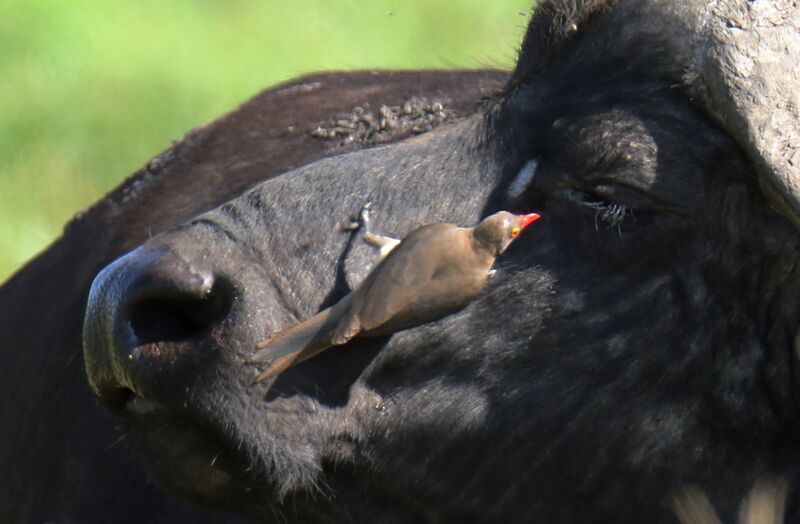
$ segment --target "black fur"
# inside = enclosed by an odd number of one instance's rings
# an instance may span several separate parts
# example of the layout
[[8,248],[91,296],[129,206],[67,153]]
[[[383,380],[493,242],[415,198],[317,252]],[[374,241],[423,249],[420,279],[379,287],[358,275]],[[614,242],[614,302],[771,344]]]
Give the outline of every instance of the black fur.
[[[402,106],[406,99],[417,97],[445,100],[448,114],[462,115],[474,108],[477,100],[499,89],[509,75],[496,71],[420,72],[363,72],[315,74],[271,88],[217,121],[194,131],[69,223],[60,239],[0,287],[0,395],[8,401],[0,403],[0,472],[7,481],[6,489],[0,491],[0,522],[68,522],[89,523],[242,522],[251,520],[210,510],[207,503],[193,504],[166,494],[147,477],[142,460],[130,449],[148,445],[184,451],[183,458],[199,455],[191,452],[200,436],[189,413],[151,418],[140,425],[149,438],[125,433],[122,426],[104,411],[87,384],[81,337],[86,300],[92,280],[105,265],[157,234],[187,221],[202,226],[199,214],[221,205],[263,180],[328,156],[353,151],[364,144],[339,146],[313,136],[317,125],[353,111],[354,107]],[[347,384],[327,390],[321,401],[336,404],[347,398]],[[235,207],[224,207],[219,209],[236,221]],[[173,487],[173,491],[192,492],[192,483]],[[369,357],[369,351],[353,354],[353,363]],[[212,439],[208,459],[210,464],[217,455]],[[347,376],[358,374],[358,364],[345,369]],[[168,469],[176,478],[185,468],[173,467]],[[401,132],[393,137],[398,141],[409,134]],[[232,242],[237,239],[235,230],[228,230]],[[304,387],[318,391],[310,380]],[[213,464],[220,466],[225,458],[220,456]],[[165,461],[147,462],[154,468]],[[197,316],[187,324],[197,327]],[[124,391],[115,402],[125,402]]]
[[[197,484],[195,496],[266,518],[278,512],[289,521],[540,520],[546,522],[669,522],[671,493],[687,482],[701,486],[727,519],[757,477],[767,471],[794,476],[793,441],[796,408],[791,348],[796,321],[775,316],[795,302],[797,234],[769,210],[755,186],[752,167],[737,146],[684,94],[682,64],[676,63],[669,37],[640,22],[636,10],[604,2],[544,3],[537,11],[510,85],[479,113],[424,137],[382,149],[324,160],[289,173],[202,217],[202,223],[154,238],[144,250],[166,247],[183,260],[194,261],[231,285],[234,308],[213,335],[191,343],[191,351],[216,355],[192,367],[190,377],[162,368],[157,384],[150,378],[137,385],[161,403],[187,405],[198,435],[215,438],[232,482],[223,489],[204,486],[205,467],[174,477],[175,463],[183,460],[170,446],[152,442],[153,430],[121,411],[129,432],[142,438],[142,458],[170,468],[154,472],[168,486]],[[377,342],[359,341],[286,372],[268,388],[251,385],[253,370],[244,363],[257,339],[315,313],[329,297],[347,238],[319,216],[337,223],[371,200],[380,229],[400,234],[420,224],[443,220],[468,224],[496,209],[541,210],[545,218],[498,262],[498,273],[480,300],[457,315]],[[130,271],[154,271],[119,264],[96,287],[88,315],[125,305],[135,291],[110,291]],[[532,157],[540,163],[532,184],[513,202],[504,197],[507,178]],[[101,397],[126,379],[134,370],[93,378]],[[121,340],[110,349],[95,339],[109,327],[89,332],[88,359],[100,351],[130,351]],[[350,388],[334,405],[324,401],[345,384]]]
[[[322,159],[287,172],[174,229],[160,234],[105,270],[95,282],[87,310],[85,348],[90,381],[160,486],[199,502],[277,522],[418,522],[422,521],[673,522],[671,495],[687,484],[700,486],[725,521],[733,519],[743,498],[759,476],[769,473],[793,480],[798,470],[796,354],[799,236],[790,223],[772,211],[758,189],[751,161],[686,92],[686,70],[674,20],[657,17],[645,2],[546,1],[537,8],[510,82],[474,112],[424,135],[387,146]],[[303,319],[343,293],[342,258],[367,257],[337,226],[370,200],[376,229],[400,235],[422,224],[439,221],[471,224],[495,210],[542,211],[543,217],[501,257],[485,294],[463,311],[439,321],[381,339],[356,341],[294,367],[269,384],[252,384],[257,370],[247,362],[263,336]],[[146,341],[126,331],[128,322],[152,303],[168,313],[148,327]],[[516,173],[531,158],[539,161],[535,178],[521,195],[510,197],[507,189]],[[209,316],[206,295],[195,295],[197,275],[212,275],[211,296],[226,307]],[[138,396],[158,403],[151,413],[137,410]],[[799,519],[791,496],[788,519]]]

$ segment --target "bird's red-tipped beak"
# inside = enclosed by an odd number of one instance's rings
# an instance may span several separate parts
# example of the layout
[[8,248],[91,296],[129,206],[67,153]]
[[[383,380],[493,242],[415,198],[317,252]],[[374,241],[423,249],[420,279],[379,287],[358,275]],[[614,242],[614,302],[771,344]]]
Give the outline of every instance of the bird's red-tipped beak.
[[537,213],[531,213],[529,214],[521,215],[521,224],[519,228],[524,229],[531,224],[541,218],[541,215]]

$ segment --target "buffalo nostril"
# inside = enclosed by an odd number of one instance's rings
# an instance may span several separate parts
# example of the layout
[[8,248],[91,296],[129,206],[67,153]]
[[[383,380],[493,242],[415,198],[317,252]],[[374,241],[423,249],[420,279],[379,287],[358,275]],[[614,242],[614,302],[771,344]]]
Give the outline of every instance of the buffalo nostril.
[[214,330],[224,322],[233,307],[236,289],[225,276],[193,263],[174,251],[163,247],[140,248],[118,259],[100,272],[93,283],[88,299],[84,327],[84,352],[87,374],[93,389],[112,409],[128,411],[135,405],[140,411],[149,409],[146,402],[156,399],[172,398],[180,378],[191,374],[192,369],[217,352],[202,351],[216,340]]
[[230,293],[228,287],[216,282],[209,292],[201,297],[185,294],[167,289],[155,292],[151,291],[133,300],[127,308],[129,324],[139,344],[146,344],[156,342],[177,342],[202,335],[219,322],[228,314],[230,307]]

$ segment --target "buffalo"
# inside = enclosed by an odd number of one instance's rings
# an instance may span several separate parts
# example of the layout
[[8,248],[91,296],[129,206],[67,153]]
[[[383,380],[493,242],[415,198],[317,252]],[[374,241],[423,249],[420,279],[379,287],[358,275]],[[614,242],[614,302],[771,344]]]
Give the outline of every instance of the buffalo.
[[[792,1],[546,0],[537,5],[512,72],[367,72],[310,76],[269,90],[211,125],[195,130],[66,227],[63,237],[0,288],[0,339],[3,350],[2,471],[7,481],[0,510],[12,522],[415,522],[423,521],[676,522],[675,495],[691,489],[726,522],[735,520],[742,502],[760,478],[780,478],[784,519],[798,523],[798,369],[800,178],[798,143],[800,16]],[[503,255],[481,296],[456,314],[393,335],[357,339],[256,384],[260,368],[250,361],[258,341],[333,304],[357,285],[376,257],[358,233],[341,228],[370,201],[374,229],[397,236],[434,221],[471,225],[499,209],[543,214]]]

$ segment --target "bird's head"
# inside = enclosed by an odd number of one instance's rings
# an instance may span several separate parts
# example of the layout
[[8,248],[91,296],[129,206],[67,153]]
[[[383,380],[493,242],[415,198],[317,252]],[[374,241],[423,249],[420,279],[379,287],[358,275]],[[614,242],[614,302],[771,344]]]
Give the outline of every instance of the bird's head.
[[473,235],[476,241],[483,245],[496,256],[503,252],[518,236],[525,228],[540,218],[539,213],[532,213],[520,215],[516,215],[505,211],[500,211],[486,218],[477,225],[473,231]]

